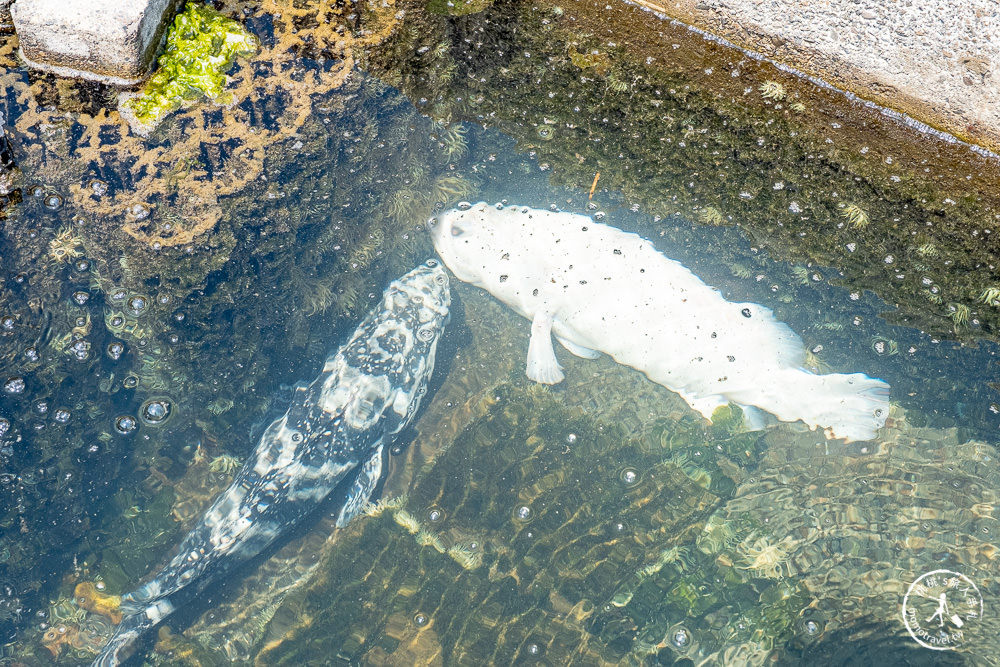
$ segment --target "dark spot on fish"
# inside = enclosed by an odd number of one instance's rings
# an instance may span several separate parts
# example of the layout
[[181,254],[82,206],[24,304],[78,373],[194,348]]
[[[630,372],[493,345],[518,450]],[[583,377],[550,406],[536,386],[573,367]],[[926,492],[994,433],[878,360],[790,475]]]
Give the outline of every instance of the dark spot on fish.
[[508,260],[509,258],[509,253],[505,253],[501,256],[501,260]]
[[731,355],[727,355],[727,358],[729,362],[735,362],[735,357]]
[[717,338],[717,332],[712,332],[710,337],[714,339]]
[[532,291],[532,296],[538,296],[539,291],[537,288]]
[[501,283],[505,282],[508,278],[508,275],[504,274],[502,275],[501,275],[499,279]]
[[644,273],[646,269],[642,268],[640,269],[640,273]]
[[579,284],[584,285],[588,284],[586,280],[581,280],[580,279]]
[[587,226],[583,226],[581,230],[585,232],[588,231],[588,227]]
[[752,314],[750,309],[748,308],[743,308],[741,312],[743,316],[747,318],[751,318]]
[[616,255],[621,255],[622,253],[620,249],[614,249],[613,252]]

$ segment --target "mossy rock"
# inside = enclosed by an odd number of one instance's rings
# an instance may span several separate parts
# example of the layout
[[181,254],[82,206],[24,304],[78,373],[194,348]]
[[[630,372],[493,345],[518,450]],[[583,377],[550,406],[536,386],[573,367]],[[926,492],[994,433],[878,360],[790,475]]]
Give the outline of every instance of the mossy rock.
[[224,94],[227,81],[226,74],[238,56],[247,57],[256,54],[259,48],[259,40],[239,23],[201,5],[190,3],[182,13],[178,14],[167,35],[165,49],[158,62],[158,68],[138,95],[127,99],[122,105],[122,111],[130,114],[142,129],[148,132],[168,114],[184,105],[208,98],[227,105],[232,99]]

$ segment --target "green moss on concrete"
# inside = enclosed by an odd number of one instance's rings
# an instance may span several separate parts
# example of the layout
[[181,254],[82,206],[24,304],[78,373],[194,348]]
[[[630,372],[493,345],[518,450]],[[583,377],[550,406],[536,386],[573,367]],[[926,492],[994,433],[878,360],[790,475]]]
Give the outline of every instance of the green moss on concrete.
[[230,70],[237,57],[249,57],[257,53],[260,41],[239,23],[203,6],[191,3],[176,18],[168,33],[164,53],[160,56],[157,69],[139,95],[130,98],[122,105],[126,113],[130,114],[145,128],[152,128],[168,114],[184,105],[208,98],[222,104],[228,104],[233,100],[224,92],[227,82],[226,72]]

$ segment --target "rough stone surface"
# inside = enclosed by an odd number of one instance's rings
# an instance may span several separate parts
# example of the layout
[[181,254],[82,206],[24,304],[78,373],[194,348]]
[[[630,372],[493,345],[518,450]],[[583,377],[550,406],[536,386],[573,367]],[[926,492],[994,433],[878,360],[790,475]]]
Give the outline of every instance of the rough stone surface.
[[995,152],[1000,152],[1000,11],[995,0],[788,0],[634,0],[637,4],[682,21],[855,94],[864,99],[903,112],[924,123]]
[[163,33],[183,0],[16,0],[10,9],[20,43],[21,56],[29,66],[67,76],[92,79],[120,85],[130,85],[141,81],[148,72]]

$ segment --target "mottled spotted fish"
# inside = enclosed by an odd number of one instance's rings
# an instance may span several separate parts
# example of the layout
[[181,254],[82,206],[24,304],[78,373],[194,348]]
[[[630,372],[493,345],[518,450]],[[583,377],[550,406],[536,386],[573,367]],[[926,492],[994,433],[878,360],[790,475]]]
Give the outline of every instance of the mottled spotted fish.
[[430,221],[434,247],[455,276],[486,290],[532,322],[526,373],[533,380],[554,385],[565,377],[553,350],[552,335],[574,355],[591,359],[603,352],[680,395],[695,410],[709,420],[716,409],[729,402],[759,408],[784,421],[802,420],[812,428],[823,428],[827,437],[863,440],[874,438],[888,415],[889,384],[860,373],[817,375],[803,368],[805,354],[800,338],[763,305],[730,302],[679,263],[663,255],[644,239],[578,214],[480,203],[446,211]]
[[397,435],[412,421],[426,390],[434,365],[436,348],[448,318],[450,302],[449,281],[443,266],[432,259],[390,284],[379,306],[362,321],[345,345],[328,358],[319,377],[309,385],[297,387],[290,409],[265,430],[253,456],[182,542],[177,555],[162,571],[139,589],[123,597],[122,610],[126,616],[93,664],[97,667],[116,666],[139,637],[174,611],[183,591],[185,600],[199,593],[213,579],[259,553],[285,531],[314,510],[335,489],[344,496],[336,525],[343,526],[361,511],[381,480],[385,455]]

